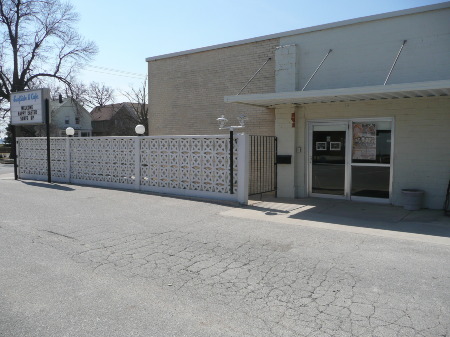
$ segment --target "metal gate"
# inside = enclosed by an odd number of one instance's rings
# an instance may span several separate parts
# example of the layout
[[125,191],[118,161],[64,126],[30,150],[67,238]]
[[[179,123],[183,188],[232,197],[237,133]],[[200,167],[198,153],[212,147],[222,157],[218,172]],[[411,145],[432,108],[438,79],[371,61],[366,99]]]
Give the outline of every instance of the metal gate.
[[250,162],[249,195],[261,194],[271,192],[276,192],[277,188],[277,168],[276,164],[277,152],[277,138],[274,136],[262,136],[250,135]]

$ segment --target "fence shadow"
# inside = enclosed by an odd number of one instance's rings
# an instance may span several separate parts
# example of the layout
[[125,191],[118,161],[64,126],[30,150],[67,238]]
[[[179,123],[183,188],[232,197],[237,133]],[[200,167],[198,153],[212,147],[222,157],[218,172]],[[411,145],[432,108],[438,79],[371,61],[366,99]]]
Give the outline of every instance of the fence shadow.
[[30,186],[39,187],[57,190],[64,191],[74,191],[75,189],[65,186],[60,185],[53,183],[41,183],[37,182],[21,181],[22,183]]

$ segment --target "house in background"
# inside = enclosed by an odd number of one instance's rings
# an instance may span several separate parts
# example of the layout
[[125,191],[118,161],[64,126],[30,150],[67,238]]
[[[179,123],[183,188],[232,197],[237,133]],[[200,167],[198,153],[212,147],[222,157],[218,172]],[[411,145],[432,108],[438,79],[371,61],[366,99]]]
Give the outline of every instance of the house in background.
[[103,106],[98,106],[93,109],[90,114],[92,119],[92,136],[136,136],[135,129],[136,125],[139,124],[135,110],[133,108],[132,103],[124,102],[123,103],[111,104]]
[[[92,134],[91,117],[88,111],[75,100],[72,98],[63,98],[60,94],[59,97],[50,101],[50,135],[53,137],[66,137],[66,128],[71,127],[75,130],[74,137],[90,137]],[[44,124],[39,126],[35,126],[36,136],[46,136],[46,128]]]
[[91,117],[88,111],[76,101],[71,98],[57,100],[59,101],[52,101],[50,105],[51,109],[51,123],[58,128],[58,136],[66,136],[65,131],[67,127],[72,127],[75,131],[74,137],[88,137],[92,136],[92,132]]
[[202,134],[219,134],[216,119],[222,114],[235,125],[237,115],[244,114],[249,116],[245,132],[254,135],[277,136],[278,154],[288,159],[277,165],[277,195],[282,198],[318,197],[403,205],[403,189],[419,189],[425,191],[424,207],[442,209],[450,174],[450,1],[438,4],[359,18],[239,41],[147,58],[149,85],[149,135]]

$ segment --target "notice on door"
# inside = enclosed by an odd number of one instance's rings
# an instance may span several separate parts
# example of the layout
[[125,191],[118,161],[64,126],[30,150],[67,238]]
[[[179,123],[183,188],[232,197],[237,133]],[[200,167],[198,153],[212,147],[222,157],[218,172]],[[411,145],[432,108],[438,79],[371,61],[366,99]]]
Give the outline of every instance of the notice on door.
[[376,125],[368,123],[353,123],[353,145],[352,158],[356,160],[376,160]]

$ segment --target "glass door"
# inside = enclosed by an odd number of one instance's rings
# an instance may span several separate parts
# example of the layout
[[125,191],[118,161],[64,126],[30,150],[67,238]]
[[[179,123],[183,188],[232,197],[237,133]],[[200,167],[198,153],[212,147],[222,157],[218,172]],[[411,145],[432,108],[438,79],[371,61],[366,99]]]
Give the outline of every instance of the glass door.
[[346,148],[348,123],[312,123],[310,126],[310,155],[309,159],[310,167],[310,195],[322,195],[337,198],[345,198],[346,194]]
[[392,134],[392,120],[352,120],[351,125],[352,151],[350,160],[351,172],[351,200],[360,200],[371,199],[371,201],[388,202],[390,197]]
[[338,121],[318,121],[309,123],[309,155],[308,186],[309,195],[316,196],[388,203],[390,198],[392,169],[391,156],[393,149],[392,139],[393,119],[385,118],[381,119],[358,119]]

